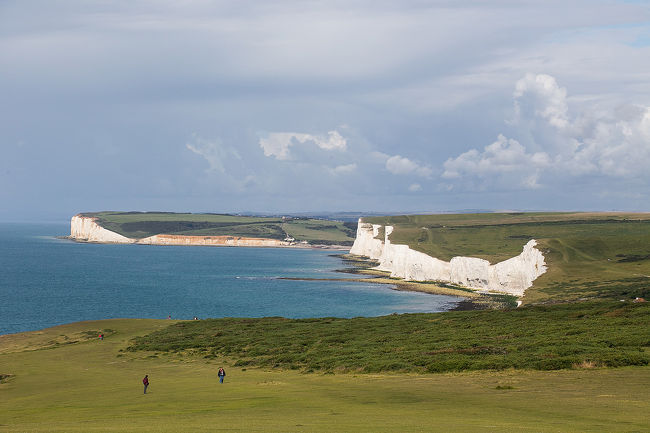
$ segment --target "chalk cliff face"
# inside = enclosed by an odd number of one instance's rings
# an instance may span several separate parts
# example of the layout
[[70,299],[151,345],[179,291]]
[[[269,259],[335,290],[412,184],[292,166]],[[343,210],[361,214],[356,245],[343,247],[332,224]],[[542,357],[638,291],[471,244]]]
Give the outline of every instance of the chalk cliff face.
[[545,261],[541,252],[535,248],[536,240],[531,240],[525,245],[521,254],[494,265],[483,259],[468,257],[453,257],[449,263],[411,249],[406,245],[392,244],[389,237],[393,230],[393,226],[386,226],[384,240],[375,239],[381,226],[364,223],[359,219],[356,241],[350,251],[351,254],[366,256],[379,261],[377,269],[391,272],[391,276],[416,281],[442,281],[484,291],[496,291],[521,296],[532,284],[535,279],[546,271]]
[[96,223],[94,218],[88,217],[84,217],[80,215],[76,215],[71,218],[71,238],[80,241],[106,243],[134,243],[135,240],[126,237],[112,231],[106,229],[100,226]]
[[94,218],[75,215],[71,220],[71,233],[70,238],[76,240],[86,242],[109,243],[128,243],[158,245],[185,245],[208,246],[238,246],[261,247],[271,247],[288,246],[290,243],[278,240],[259,238],[252,238],[229,236],[189,236],[160,234],[141,239],[132,239],[106,229],[98,225]]
[[266,247],[271,247],[286,246],[290,243],[272,239],[256,238],[251,238],[228,236],[194,236],[172,235],[161,234],[141,239],[136,242],[139,244],[169,245],[187,245],[210,246],[243,246]]

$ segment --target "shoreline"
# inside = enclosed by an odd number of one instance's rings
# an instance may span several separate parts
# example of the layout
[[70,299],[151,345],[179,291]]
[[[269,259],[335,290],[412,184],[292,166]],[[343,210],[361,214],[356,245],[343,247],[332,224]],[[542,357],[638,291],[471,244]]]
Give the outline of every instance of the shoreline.
[[343,279],[347,281],[354,281],[394,285],[393,290],[417,292],[439,295],[455,296],[463,299],[454,308],[447,311],[471,311],[493,309],[505,309],[516,308],[521,304],[516,296],[505,294],[479,292],[466,288],[451,286],[446,283],[410,281],[391,277],[389,272],[372,269],[378,264],[374,259],[348,254],[341,254],[337,256],[353,267],[337,270],[339,272],[361,275],[369,275],[369,278],[349,279]]
[[504,305],[500,302],[496,302],[491,295],[441,287],[430,283],[424,283],[397,281],[387,278],[376,277],[362,278],[342,278],[340,279],[332,278],[280,277],[278,279],[284,280],[305,281],[355,282],[377,284],[390,285],[394,286],[391,290],[423,293],[432,295],[451,296],[461,298],[455,307],[445,311],[473,311],[493,309],[503,309]]
[[206,245],[197,244],[197,245],[182,243],[175,244],[165,243],[140,243],[136,241],[134,242],[112,242],[90,241],[73,237],[68,235],[69,236],[55,236],[56,239],[65,240],[77,243],[88,244],[111,245],[136,245],[159,246],[179,246],[183,247],[187,246],[210,247],[249,248],[284,248],[307,249],[316,249],[338,251],[349,251],[352,246],[348,246],[336,244],[303,244],[281,245],[234,245],[220,244]]
[[[422,283],[399,280],[395,280],[391,278],[376,277],[358,278],[320,278],[298,277],[279,277],[276,279],[283,280],[306,281],[322,281],[345,282],[354,282],[380,284],[387,285],[392,285],[396,287],[392,290],[424,293],[436,295],[454,296],[464,298],[473,298],[481,295],[471,292],[467,292],[460,290],[438,286],[432,283]],[[338,270],[335,272],[350,273],[344,270]]]

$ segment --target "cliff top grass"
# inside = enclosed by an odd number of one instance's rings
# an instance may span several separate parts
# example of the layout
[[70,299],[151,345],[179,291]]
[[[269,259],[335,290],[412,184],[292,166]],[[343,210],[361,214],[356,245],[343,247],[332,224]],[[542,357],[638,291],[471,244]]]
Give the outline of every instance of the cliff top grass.
[[[82,322],[12,336],[13,352],[0,351],[0,431],[16,433],[132,432],[145,433],[226,431],[231,432],[327,432],[372,433],[437,431],[454,432],[532,431],[539,432],[579,432],[648,431],[650,403],[647,384],[650,379],[650,367],[600,368],[587,362],[577,368],[555,371],[513,370],[438,374],[305,374],[294,370],[236,367],[223,358],[181,357],[153,352],[123,352],[131,339],[170,326],[175,321],[121,319],[108,321]],[[111,330],[102,341],[77,336]],[[220,386],[215,372],[223,365],[227,372],[225,383]],[[146,373],[151,381],[147,394],[143,396],[141,380]],[[47,342],[66,338],[75,343],[52,346]],[[45,344],[39,351],[35,345],[38,340]],[[0,348],[7,341],[0,336]]]
[[[480,214],[450,214],[394,216],[363,218],[363,222],[393,226],[394,230],[390,236],[391,242],[408,245],[412,248],[443,260],[449,260],[455,256],[469,256],[483,258],[494,263],[510,258],[520,253],[523,247],[530,239],[577,238],[597,238],[605,236],[611,238],[633,238],[637,236],[650,236],[650,213],[482,213]],[[606,253],[601,244],[595,253]],[[638,244],[643,244],[643,239],[639,239]]]
[[455,256],[467,256],[483,258],[493,264],[518,255],[530,238],[538,241],[538,247],[544,254],[548,269],[526,292],[523,302],[547,302],[584,299],[584,298],[631,299],[638,297],[650,297],[650,213],[484,213],[479,214],[465,214],[417,215],[363,218],[363,222],[395,226],[390,238],[393,243],[408,245],[414,249],[443,260],[449,260]]
[[298,241],[304,241],[317,244],[334,244],[349,245],[353,243],[356,231],[356,224],[330,220],[297,218],[256,217],[224,214],[207,214],[148,212],[98,212],[94,213],[83,213],[82,216],[94,217],[100,226],[130,238],[138,239],[160,234],[195,236],[228,236],[262,238],[284,240],[288,235]]

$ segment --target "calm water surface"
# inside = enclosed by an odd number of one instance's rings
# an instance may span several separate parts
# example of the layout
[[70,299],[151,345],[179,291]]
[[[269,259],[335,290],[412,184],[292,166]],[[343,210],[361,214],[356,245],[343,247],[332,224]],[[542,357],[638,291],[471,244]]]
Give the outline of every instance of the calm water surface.
[[330,251],[271,248],[190,247],[82,244],[55,238],[69,234],[69,224],[6,224],[0,224],[0,334],[33,330],[76,321],[126,317],[141,318],[182,318],[283,316],[292,318],[373,316],[409,312],[438,312],[453,308],[460,299],[454,297],[395,291],[384,285],[357,282],[281,280],[277,277],[336,278],[351,278],[356,276],[334,272],[345,265]]

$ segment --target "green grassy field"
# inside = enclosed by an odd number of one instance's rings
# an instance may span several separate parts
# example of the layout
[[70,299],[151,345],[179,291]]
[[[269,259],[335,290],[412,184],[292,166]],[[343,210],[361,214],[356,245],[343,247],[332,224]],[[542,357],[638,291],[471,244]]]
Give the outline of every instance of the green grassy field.
[[648,365],[650,361],[650,303],[593,302],[586,303],[528,307],[505,311],[478,311],[396,315],[371,318],[339,319],[334,318],[306,319],[267,318],[263,319],[216,319],[180,323],[135,340],[128,350],[188,354],[210,358],[228,357],[237,366],[275,367],[305,371],[378,373],[391,371],[416,373],[515,368],[548,370],[580,367],[587,364],[602,366]]
[[232,236],[265,238],[282,240],[289,236],[299,241],[306,241],[310,243],[352,245],[356,234],[356,224],[317,219],[256,217],[220,214],[199,214],[152,212],[97,212],[81,214],[97,218],[97,223],[107,229],[118,233],[130,238],[143,238],[159,234],[167,234],[197,236]]
[[[647,384],[650,379],[650,367],[630,367],[611,369],[592,368],[556,371],[515,370],[436,374],[305,374],[290,370],[234,367],[226,359],[168,355],[152,352],[126,352],[132,338],[150,333],[170,325],[170,320],[113,320],[97,322],[82,322],[35,332],[0,337],[0,375],[10,375],[0,382],[0,432],[307,432],[527,432],[643,432],[649,430],[650,391]],[[219,385],[215,371],[222,365],[227,369],[226,383]],[[152,379],[148,394],[143,396],[141,380],[145,373]],[[103,342],[91,337],[102,330],[107,334]]]
[[548,271],[534,282],[533,287],[527,290],[523,301],[527,303],[591,299],[632,299],[636,297],[650,297],[650,214],[596,213],[518,213],[498,214],[425,215],[363,218],[365,222],[395,226],[390,240],[395,243],[406,244],[412,248],[443,260],[448,260],[455,256],[470,256],[483,258],[493,263],[518,255],[528,240],[536,239],[548,265]]

